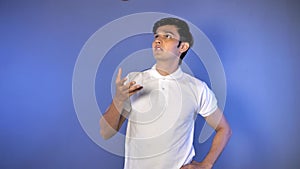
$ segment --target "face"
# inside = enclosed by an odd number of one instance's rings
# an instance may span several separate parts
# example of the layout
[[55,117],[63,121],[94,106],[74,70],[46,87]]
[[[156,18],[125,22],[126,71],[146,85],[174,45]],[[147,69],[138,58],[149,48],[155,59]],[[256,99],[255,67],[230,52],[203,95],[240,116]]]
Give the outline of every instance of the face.
[[179,47],[178,49],[178,47],[180,36],[178,32],[177,27],[173,25],[165,25],[157,28],[155,35],[154,33],[154,40],[152,44],[153,53],[155,58],[157,61],[161,60],[165,60],[176,61],[179,59],[181,52]]

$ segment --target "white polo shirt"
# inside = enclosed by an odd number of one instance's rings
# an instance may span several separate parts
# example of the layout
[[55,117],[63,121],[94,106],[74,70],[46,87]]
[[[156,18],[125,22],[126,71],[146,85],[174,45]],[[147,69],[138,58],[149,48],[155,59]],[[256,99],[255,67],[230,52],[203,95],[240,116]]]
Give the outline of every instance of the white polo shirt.
[[126,134],[125,151],[125,160],[124,169],[179,169],[181,166],[191,162],[195,154],[193,145],[194,125],[196,115],[199,114],[205,117],[214,112],[217,108],[217,101],[213,92],[209,89],[205,83],[185,73],[179,68],[173,73],[167,76],[163,76],[158,73],[154,65],[152,68],[143,72],[133,72],[128,75],[129,81],[134,81],[143,86],[143,89],[131,97],[129,106],[131,110],[128,118],[128,122]]

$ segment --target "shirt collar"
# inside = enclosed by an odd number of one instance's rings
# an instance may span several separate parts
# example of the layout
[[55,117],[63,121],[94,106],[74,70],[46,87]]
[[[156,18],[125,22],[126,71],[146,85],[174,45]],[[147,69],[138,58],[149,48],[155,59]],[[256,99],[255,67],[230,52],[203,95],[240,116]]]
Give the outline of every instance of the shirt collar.
[[177,70],[171,74],[166,76],[162,76],[156,69],[156,63],[151,69],[151,73],[155,78],[168,79],[179,79],[183,74],[183,72],[180,66],[179,66]]

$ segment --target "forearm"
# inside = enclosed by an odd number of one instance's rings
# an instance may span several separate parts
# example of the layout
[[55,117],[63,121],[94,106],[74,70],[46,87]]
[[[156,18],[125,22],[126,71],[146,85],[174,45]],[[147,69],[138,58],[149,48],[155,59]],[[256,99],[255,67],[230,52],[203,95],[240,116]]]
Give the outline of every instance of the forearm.
[[127,78],[125,78],[121,79],[122,70],[120,67],[118,73],[116,80],[116,93],[112,103],[100,120],[100,132],[101,136],[105,139],[107,139],[113,136],[121,127],[123,123],[128,115],[129,110],[127,105],[125,109],[124,108],[125,102],[129,101],[131,100],[128,100],[132,95],[136,93],[143,88],[143,87],[139,85],[134,85],[137,83],[134,81],[132,81],[125,84]]
[[116,101],[118,100],[113,100],[112,104],[109,107],[100,120],[100,132],[101,136],[105,139],[108,139],[114,135],[120,128],[122,124],[125,120],[125,116],[124,118],[121,113],[123,110],[124,102]]
[[215,163],[217,159],[220,155],[225,147],[231,136],[231,130],[229,126],[225,128],[223,128],[216,130],[216,133],[213,140],[212,145],[208,153],[202,162],[205,163],[210,164],[212,167],[214,163]]

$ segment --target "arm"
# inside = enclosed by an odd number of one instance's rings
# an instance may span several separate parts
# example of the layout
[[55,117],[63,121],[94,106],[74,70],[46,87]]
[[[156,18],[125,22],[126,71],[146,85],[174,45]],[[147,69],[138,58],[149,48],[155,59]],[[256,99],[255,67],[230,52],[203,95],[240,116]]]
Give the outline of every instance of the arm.
[[126,84],[124,84],[127,79],[125,78],[121,79],[122,70],[120,67],[116,80],[116,93],[113,100],[111,104],[100,120],[100,132],[101,136],[105,139],[108,139],[114,135],[120,129],[122,125],[129,113],[123,109],[124,103],[131,96],[143,88],[139,85],[135,85],[135,82],[133,81]]
[[[100,134],[104,139],[108,139],[115,135],[116,133],[121,127],[123,123],[126,119],[125,114],[129,114],[127,111],[123,110],[123,102],[114,101],[113,99],[113,101],[109,107],[100,120]],[[121,111],[122,113],[122,114],[120,113]]]
[[207,117],[205,119],[208,124],[215,129],[216,133],[213,140],[212,145],[208,153],[202,162],[203,163],[205,163],[213,165],[225,147],[230,138],[232,134],[231,128],[230,127],[224,115],[220,109],[217,109],[214,113]]
[[232,133],[232,132],[228,123],[225,117],[220,109],[217,109],[214,113],[207,117],[205,117],[206,122],[212,127],[215,129],[216,133],[213,140],[211,147],[208,153],[202,162],[196,162],[194,161],[190,164],[184,166],[180,169],[211,169],[213,165],[216,161],[225,147]]

